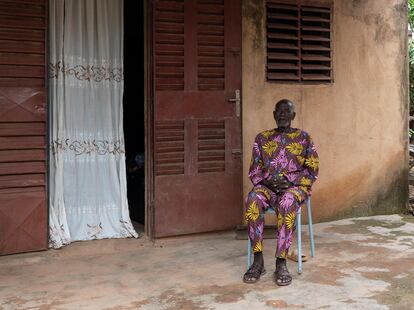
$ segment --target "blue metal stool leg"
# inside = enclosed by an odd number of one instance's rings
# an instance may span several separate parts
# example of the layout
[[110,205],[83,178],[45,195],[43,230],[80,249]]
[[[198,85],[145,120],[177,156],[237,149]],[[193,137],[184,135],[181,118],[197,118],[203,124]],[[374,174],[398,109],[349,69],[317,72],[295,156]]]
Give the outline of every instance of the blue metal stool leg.
[[314,257],[315,253],[314,240],[314,236],[312,219],[311,204],[310,198],[308,198],[306,204],[307,204],[308,220],[309,231],[310,241],[311,253],[311,257]]
[[297,215],[297,232],[298,236],[297,240],[298,254],[298,274],[301,274],[302,272],[302,255],[301,236],[301,208],[299,208]]
[[247,263],[247,269],[250,268],[251,264],[251,255],[252,257],[251,250],[251,241],[249,235],[248,238],[248,248]]

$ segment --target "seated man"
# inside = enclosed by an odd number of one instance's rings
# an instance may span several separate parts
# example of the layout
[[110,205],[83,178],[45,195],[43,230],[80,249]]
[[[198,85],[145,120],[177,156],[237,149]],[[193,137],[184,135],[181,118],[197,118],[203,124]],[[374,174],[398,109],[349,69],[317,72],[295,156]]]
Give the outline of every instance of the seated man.
[[254,256],[254,262],[244,275],[243,280],[247,283],[253,283],[258,281],[261,275],[265,272],[263,256],[263,243],[264,213],[267,208],[274,208],[277,216],[277,227],[276,270],[274,274],[276,283],[281,286],[290,285],[292,278],[286,266],[286,258],[292,242],[292,236],[296,227],[295,220],[298,209],[311,192],[311,186],[317,178],[319,161],[316,149],[309,134],[304,131],[291,127],[291,122],[296,116],[294,105],[291,101],[284,99],[276,103],[273,115],[276,122],[277,128],[265,131],[257,135],[254,142],[252,159],[249,172],[249,176],[254,186],[247,198],[245,215],[248,226],[248,234],[252,245]]

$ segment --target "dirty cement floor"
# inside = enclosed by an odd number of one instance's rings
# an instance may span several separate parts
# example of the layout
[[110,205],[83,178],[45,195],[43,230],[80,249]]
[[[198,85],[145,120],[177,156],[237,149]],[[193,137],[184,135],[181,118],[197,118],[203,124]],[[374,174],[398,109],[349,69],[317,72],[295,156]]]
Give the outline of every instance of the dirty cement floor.
[[[0,257],[0,309],[165,309],[292,309],[414,309],[414,217],[410,215],[389,215],[345,220],[315,225],[316,241],[316,257],[304,263],[302,276],[297,274],[297,264],[289,260],[289,268],[293,275],[293,284],[287,287],[277,287],[272,280],[274,243],[273,239],[265,239],[265,262],[268,272],[254,285],[243,284],[241,279],[246,263],[246,240],[235,240],[235,232],[216,233],[165,239],[154,243],[144,238],[139,239],[103,240],[74,243],[62,249]],[[309,243],[304,243],[304,249],[307,253]],[[304,232],[303,241],[309,240]]]

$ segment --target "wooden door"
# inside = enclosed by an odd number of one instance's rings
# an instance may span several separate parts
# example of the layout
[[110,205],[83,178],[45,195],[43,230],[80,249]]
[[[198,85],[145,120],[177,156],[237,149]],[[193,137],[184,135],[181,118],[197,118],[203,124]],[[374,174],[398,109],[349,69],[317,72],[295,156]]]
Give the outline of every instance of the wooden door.
[[241,4],[239,0],[184,0],[180,1],[156,0],[154,6],[153,36],[154,82],[154,223],[153,233],[157,237],[229,229],[240,223],[242,210],[241,122],[240,117],[240,102],[230,101],[241,88]]
[[46,40],[46,0],[0,0],[0,254],[6,254],[46,249],[47,243],[46,149],[46,103],[45,62]]

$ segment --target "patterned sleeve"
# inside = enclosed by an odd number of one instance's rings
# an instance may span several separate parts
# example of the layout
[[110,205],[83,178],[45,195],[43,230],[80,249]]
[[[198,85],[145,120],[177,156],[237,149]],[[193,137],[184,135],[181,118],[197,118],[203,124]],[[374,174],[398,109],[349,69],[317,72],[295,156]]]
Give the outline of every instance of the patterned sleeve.
[[265,174],[263,170],[264,166],[262,156],[262,148],[260,139],[260,135],[261,134],[257,135],[253,144],[252,155],[249,171],[249,177],[251,181],[254,185],[256,185],[265,179]]
[[317,151],[312,139],[308,134],[307,136],[306,147],[304,153],[304,155],[301,161],[302,163],[302,170],[295,173],[293,177],[288,179],[295,185],[303,187],[306,189],[310,189],[313,184],[317,179],[319,168],[319,159]]

